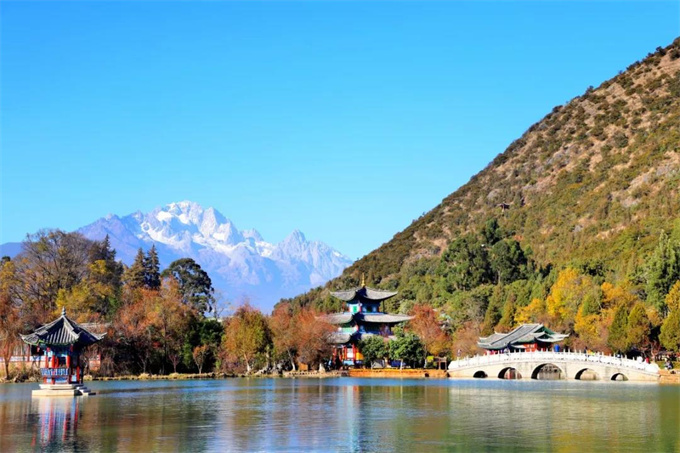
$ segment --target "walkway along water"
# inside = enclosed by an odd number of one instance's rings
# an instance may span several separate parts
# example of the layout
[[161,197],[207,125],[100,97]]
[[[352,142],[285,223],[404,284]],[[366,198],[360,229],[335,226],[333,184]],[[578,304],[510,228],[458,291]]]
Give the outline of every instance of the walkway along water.
[[[448,368],[450,377],[467,378],[490,378],[539,379],[550,378],[573,379],[578,380],[588,378],[598,380],[623,380],[657,382],[660,378],[660,371],[658,365],[605,355],[589,355],[584,353],[535,351],[493,354],[455,360],[450,363]],[[541,371],[554,370],[560,376],[548,377]]]

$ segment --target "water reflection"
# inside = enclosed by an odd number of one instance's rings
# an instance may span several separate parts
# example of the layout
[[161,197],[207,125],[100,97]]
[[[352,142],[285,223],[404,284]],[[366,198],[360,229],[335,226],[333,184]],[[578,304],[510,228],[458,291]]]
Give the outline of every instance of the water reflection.
[[425,451],[593,451],[606,450],[629,451],[680,451],[680,387],[607,382],[539,381],[527,382],[488,380],[453,381],[439,380],[379,380],[342,378],[322,380],[252,379],[181,383],[145,382],[94,383],[91,387],[100,394],[89,398],[30,398],[30,386],[0,386],[0,451],[291,451],[387,451],[402,450]]
[[44,398],[33,398],[32,403],[32,410],[37,415],[37,419],[34,435],[31,444],[32,447],[38,447],[43,450],[59,449],[58,445],[64,445],[77,438],[80,398],[66,397],[67,398],[57,397]]

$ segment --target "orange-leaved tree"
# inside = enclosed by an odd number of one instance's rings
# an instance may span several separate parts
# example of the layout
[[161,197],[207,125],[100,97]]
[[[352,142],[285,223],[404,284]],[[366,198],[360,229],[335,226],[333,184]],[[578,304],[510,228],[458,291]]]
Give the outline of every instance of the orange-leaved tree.
[[428,353],[437,356],[443,354],[449,350],[450,346],[450,338],[443,328],[438,314],[431,306],[423,304],[419,304],[414,306],[410,312],[413,319],[409,321],[407,330],[412,332],[419,337]]

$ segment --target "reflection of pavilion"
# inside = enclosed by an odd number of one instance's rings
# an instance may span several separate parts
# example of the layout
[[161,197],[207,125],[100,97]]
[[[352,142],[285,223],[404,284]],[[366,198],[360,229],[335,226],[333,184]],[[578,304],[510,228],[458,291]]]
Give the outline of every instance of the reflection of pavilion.
[[61,446],[70,439],[75,439],[77,433],[79,414],[79,399],[69,398],[42,398],[33,400],[34,407],[37,406],[39,421],[37,425],[37,431],[33,437],[32,447],[39,447],[43,450]]
[[105,334],[98,335],[90,332],[66,316],[65,308],[58,319],[37,329],[33,333],[26,335],[21,335],[22,340],[42,353],[44,358],[44,367],[41,367],[43,382],[40,386],[40,390],[33,390],[33,396],[64,396],[87,395],[92,394],[83,384],[83,372],[80,359],[84,348],[101,340]]

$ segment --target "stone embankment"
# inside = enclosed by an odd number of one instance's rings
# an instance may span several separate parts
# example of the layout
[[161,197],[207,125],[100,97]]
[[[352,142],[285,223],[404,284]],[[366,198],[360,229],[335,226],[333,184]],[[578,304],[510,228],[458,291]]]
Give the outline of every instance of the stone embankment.
[[447,378],[449,376],[446,370],[428,369],[409,369],[388,368],[384,369],[349,369],[349,377],[374,378]]
[[659,382],[662,384],[680,384],[680,369],[676,369],[671,371],[665,370],[660,370],[660,378]]

